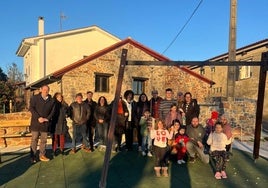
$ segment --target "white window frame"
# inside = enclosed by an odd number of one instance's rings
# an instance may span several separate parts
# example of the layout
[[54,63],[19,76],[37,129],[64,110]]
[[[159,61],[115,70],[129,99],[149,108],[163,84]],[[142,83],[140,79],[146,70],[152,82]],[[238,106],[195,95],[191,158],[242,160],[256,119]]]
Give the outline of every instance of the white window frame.
[[[247,79],[251,77],[251,66],[241,66],[239,69],[239,78],[240,80]],[[252,60],[252,58],[248,58],[248,59],[241,60],[244,61],[251,62]]]

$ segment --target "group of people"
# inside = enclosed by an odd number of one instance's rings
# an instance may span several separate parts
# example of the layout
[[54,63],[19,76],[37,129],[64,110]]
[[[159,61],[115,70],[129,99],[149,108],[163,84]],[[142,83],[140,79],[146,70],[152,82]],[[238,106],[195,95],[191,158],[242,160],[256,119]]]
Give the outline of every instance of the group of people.
[[31,145],[31,159],[34,164],[37,160],[37,144],[40,137],[39,156],[39,161],[49,161],[50,159],[45,155],[46,151],[46,146],[48,134],[51,134],[52,138],[52,144],[53,154],[56,155],[60,153],[64,155],[66,133],[68,133],[67,118],[72,119],[72,147],[70,153],[73,154],[77,152],[77,142],[81,142],[78,140],[82,135],[82,144],[81,149],[87,152],[92,152],[94,149],[94,138],[98,139],[98,143],[102,146],[104,146],[107,138],[107,134],[110,115],[106,98],[102,96],[96,103],[92,98],[94,93],[88,90],[86,100],[83,100],[83,96],[81,93],[77,93],[75,97],[75,101],[69,105],[65,102],[62,93],[56,92],[53,97],[49,94],[49,87],[47,85],[40,87],[40,93],[33,96],[30,100],[30,105],[29,109],[32,115],[30,126],[30,130],[32,134]]
[[[170,160],[175,156],[176,161],[179,165],[187,162],[194,163],[197,157],[204,163],[209,163],[210,155],[216,162],[215,179],[227,178],[226,171],[226,162],[229,156],[228,153],[231,147],[232,136],[231,129],[226,116],[222,115],[219,117],[218,111],[213,111],[205,126],[202,126],[199,122],[200,107],[190,92],[183,93],[179,91],[175,99],[171,88],[166,89],[164,98],[160,97],[157,90],[152,91],[152,97],[150,100],[145,93],[140,94],[137,103],[134,99],[134,92],[130,90],[125,91],[118,101],[118,106],[114,109],[114,100],[109,104],[104,96],[99,97],[97,102],[93,101],[93,92],[87,92],[87,99],[83,101],[83,97],[81,93],[76,94],[75,101],[68,106],[64,101],[61,93],[55,93],[54,98],[49,94],[49,86],[42,86],[39,94],[32,97],[30,103],[30,109],[32,116],[30,129],[32,133],[31,150],[32,161],[36,163],[37,146],[37,142],[40,135],[39,160],[44,161],[49,161],[45,154],[45,148],[48,132],[53,133],[52,148],[55,154],[59,145],[61,154],[64,152],[64,148],[66,128],[66,118],[70,117],[72,121],[72,126],[73,132],[71,153],[76,153],[76,146],[78,134],[82,134],[82,149],[88,152],[94,151],[94,141],[98,141],[100,149],[105,149],[109,127],[110,118],[113,110],[117,109],[116,116],[116,123],[114,133],[113,152],[118,152],[124,149],[126,151],[133,151],[134,135],[138,143],[138,150],[144,156],[155,157],[154,170],[157,177],[163,176],[168,178],[168,168]],[[122,146],[122,139],[123,133],[125,136],[125,147]]]
[[126,151],[133,150],[133,129],[137,130],[138,149],[142,155],[150,157],[154,155],[155,159],[154,169],[157,176],[168,176],[168,167],[171,156],[175,156],[178,164],[182,164],[187,161],[193,164],[198,156],[203,163],[208,163],[211,155],[216,162],[215,179],[227,178],[225,170],[232,139],[231,127],[228,123],[226,116],[222,115],[219,117],[218,111],[212,111],[211,116],[203,127],[199,122],[200,108],[196,99],[193,99],[190,92],[183,93],[178,91],[177,98],[174,98],[172,89],[168,88],[165,93],[165,98],[161,98],[156,90],[152,91],[152,97],[150,101],[145,93],[140,94],[138,101],[134,101],[134,93],[130,90],[125,92],[123,98],[120,98],[118,105],[118,119],[115,133],[116,149],[120,150],[122,134],[126,135]]

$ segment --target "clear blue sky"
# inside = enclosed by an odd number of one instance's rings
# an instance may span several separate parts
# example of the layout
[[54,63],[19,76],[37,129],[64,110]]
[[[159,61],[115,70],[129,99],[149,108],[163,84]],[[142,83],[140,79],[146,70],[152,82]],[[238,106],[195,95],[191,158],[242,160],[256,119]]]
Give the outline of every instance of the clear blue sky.
[[[121,39],[129,37],[158,52],[168,57],[173,60],[204,60],[228,52],[230,0],[203,0],[196,12],[172,45],[168,47],[182,29],[201,0],[137,0],[133,1],[119,0],[97,0],[93,1],[85,0],[27,0],[23,1],[19,0],[0,0],[0,66],[6,73],[6,68],[14,62],[22,69],[22,65],[23,59],[15,55],[21,41],[25,38],[36,36],[38,32],[38,17],[43,16],[45,20],[45,34],[60,32],[60,17],[61,11],[67,18],[62,23],[62,30],[69,30],[96,25]],[[258,0],[254,1],[246,0],[238,0],[237,17],[237,48],[268,38],[268,26],[267,22],[268,14],[268,0]]]

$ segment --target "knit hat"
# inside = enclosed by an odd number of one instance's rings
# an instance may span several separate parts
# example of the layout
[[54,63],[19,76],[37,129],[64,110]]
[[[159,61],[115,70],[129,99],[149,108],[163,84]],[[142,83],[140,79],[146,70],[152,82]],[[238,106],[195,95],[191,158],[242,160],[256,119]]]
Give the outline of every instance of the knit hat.
[[219,113],[216,111],[212,111],[211,115],[211,119],[218,119]]

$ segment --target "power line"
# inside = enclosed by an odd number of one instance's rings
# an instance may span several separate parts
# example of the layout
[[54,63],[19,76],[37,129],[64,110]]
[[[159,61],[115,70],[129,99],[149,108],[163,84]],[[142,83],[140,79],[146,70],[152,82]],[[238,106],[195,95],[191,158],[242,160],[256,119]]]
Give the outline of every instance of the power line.
[[204,0],[200,0],[199,4],[197,6],[194,10],[190,17],[189,18],[180,30],[175,37],[168,46],[162,53],[163,54],[168,50],[177,39],[182,32],[186,26],[190,21],[200,6],[203,1]]

